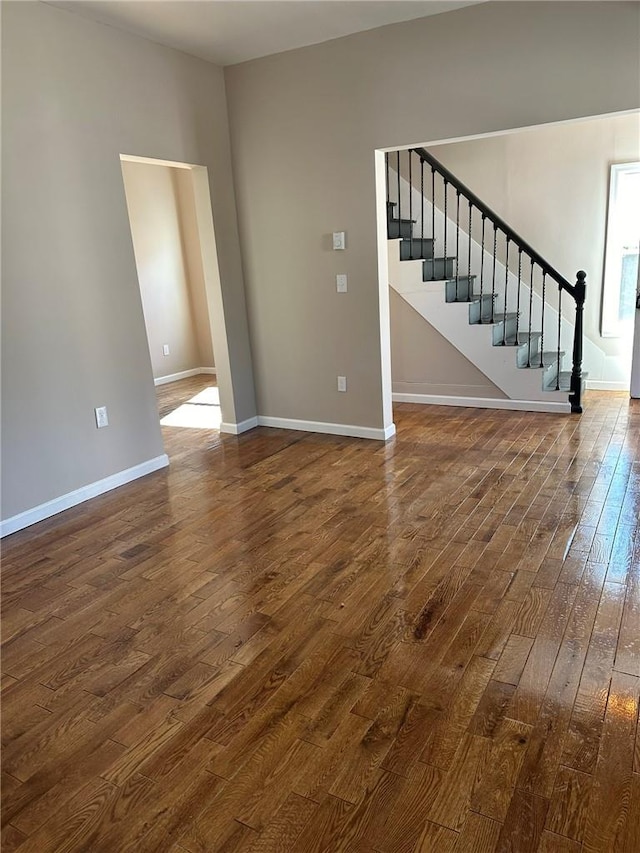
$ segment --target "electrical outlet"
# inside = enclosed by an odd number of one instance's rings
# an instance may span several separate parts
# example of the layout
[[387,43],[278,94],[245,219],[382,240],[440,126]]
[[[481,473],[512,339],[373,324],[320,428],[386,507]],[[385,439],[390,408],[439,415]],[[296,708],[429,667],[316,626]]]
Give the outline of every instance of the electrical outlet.
[[170,349],[168,344],[164,344],[163,347],[163,355],[165,356],[169,356],[170,352]]
[[336,277],[336,285],[338,293],[347,293],[347,274],[337,274]]
[[109,426],[108,415],[106,405],[101,407],[95,407],[95,413],[96,425],[98,429]]
[[339,392],[347,392],[347,378],[344,376],[337,376],[337,387]]

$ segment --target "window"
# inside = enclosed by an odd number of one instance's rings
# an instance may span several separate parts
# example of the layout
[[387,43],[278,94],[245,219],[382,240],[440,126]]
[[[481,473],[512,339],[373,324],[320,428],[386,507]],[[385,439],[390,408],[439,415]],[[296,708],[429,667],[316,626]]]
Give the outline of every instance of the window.
[[638,263],[640,248],[640,162],[611,165],[609,202],[603,292],[601,332],[603,337],[621,337],[630,333],[633,325],[638,284]]

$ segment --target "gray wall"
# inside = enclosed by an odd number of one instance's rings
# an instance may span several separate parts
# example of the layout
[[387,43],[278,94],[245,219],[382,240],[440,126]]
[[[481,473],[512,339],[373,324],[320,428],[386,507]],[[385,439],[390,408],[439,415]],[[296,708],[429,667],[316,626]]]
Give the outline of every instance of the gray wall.
[[[374,172],[374,149],[435,141],[635,108],[640,106],[638,4],[607,2],[485,3],[442,15],[395,25],[225,69],[236,188],[259,413],[265,415],[375,426],[383,426]],[[343,228],[348,234],[348,251],[332,253],[327,235]],[[349,294],[336,295],[334,276],[338,271],[349,274]],[[336,374],[348,375],[349,393],[336,392]]]
[[[2,514],[4,519],[163,453],[119,157],[126,153],[208,166],[229,350],[233,394],[226,402],[226,420],[242,420],[256,414],[232,179],[223,74],[218,67],[39,2],[2,3],[3,234],[2,389]],[[93,407],[107,405],[111,426],[98,432],[95,427]]]

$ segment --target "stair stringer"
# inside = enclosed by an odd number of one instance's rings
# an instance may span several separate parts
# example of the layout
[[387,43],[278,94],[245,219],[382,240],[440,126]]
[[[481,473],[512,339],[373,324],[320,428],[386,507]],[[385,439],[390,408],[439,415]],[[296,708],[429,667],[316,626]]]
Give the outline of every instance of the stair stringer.
[[542,390],[542,370],[538,368],[518,368],[516,364],[516,352],[513,346],[492,346],[492,324],[469,324],[469,302],[445,302],[445,282],[423,282],[422,277],[422,265],[420,261],[400,261],[397,241],[389,241],[389,278],[391,287],[428,322],[511,399],[523,402],[534,401],[547,403],[554,411],[571,412],[566,391]]
[[[505,280],[507,284],[507,312],[516,311],[516,295],[518,288],[518,277],[511,266],[508,273],[502,261],[496,260],[495,274],[496,313],[504,312],[505,294]],[[524,280],[520,282],[520,330],[527,333],[529,326],[529,303],[532,305],[532,331],[541,331],[539,318],[542,312],[542,299],[535,287],[531,300],[529,285]],[[606,354],[589,336],[583,335],[583,372],[588,372],[590,380],[601,380],[605,374]],[[432,207],[430,200],[423,197],[415,187],[411,190],[415,237],[422,234],[422,216],[424,211],[424,238],[431,237]],[[548,300],[557,298],[557,285],[550,281],[547,287],[547,298],[545,304],[544,336],[547,341],[555,341],[557,333],[558,309]],[[485,246],[484,253],[481,244],[471,239],[471,273],[478,275],[482,265],[485,271],[484,294],[490,292],[486,280],[493,266],[493,257]],[[563,309],[561,329],[561,350],[566,353],[563,370],[570,369],[573,346],[574,325]],[[460,275],[468,275],[469,235],[461,228],[458,238],[458,255],[461,261]],[[444,214],[437,206],[435,210],[436,253],[443,252]],[[455,254],[456,240],[456,222],[447,216],[447,254]],[[403,215],[409,211],[410,186],[407,180],[401,175],[400,193]],[[389,241],[389,255],[390,283],[393,287],[391,265],[397,258],[399,263],[399,250],[390,244],[396,241]],[[395,178],[390,181],[391,201],[397,201],[397,183]],[[565,292],[563,305],[573,304],[571,297]],[[481,357],[481,361],[473,363],[486,375]],[[403,261],[400,266],[415,266],[417,262]],[[418,275],[422,287],[427,285],[423,282],[419,271]],[[549,392],[545,391],[543,399],[549,400]],[[514,365],[516,356],[512,352]],[[446,303],[447,308],[454,303]]]

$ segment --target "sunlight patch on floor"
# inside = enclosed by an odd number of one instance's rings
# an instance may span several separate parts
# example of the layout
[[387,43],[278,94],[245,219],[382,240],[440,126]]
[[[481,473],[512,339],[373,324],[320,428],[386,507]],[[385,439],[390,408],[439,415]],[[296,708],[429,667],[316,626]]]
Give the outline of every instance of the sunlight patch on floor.
[[219,403],[219,393],[217,387],[213,386],[203,390],[160,420],[162,426],[199,429],[211,429],[218,430],[221,422],[221,411]]
[[214,406],[220,406],[219,390],[217,386],[210,386],[199,392],[189,400],[186,402],[189,404],[196,404]]

